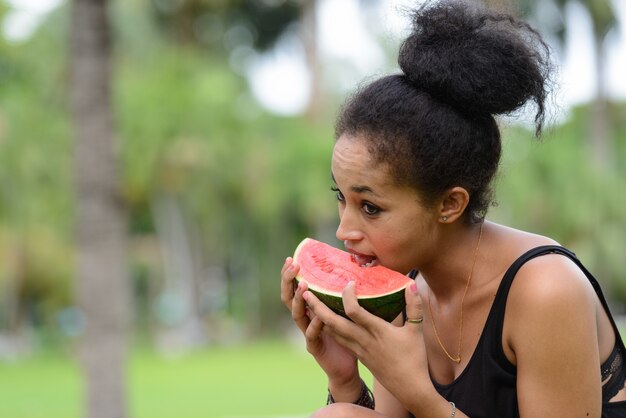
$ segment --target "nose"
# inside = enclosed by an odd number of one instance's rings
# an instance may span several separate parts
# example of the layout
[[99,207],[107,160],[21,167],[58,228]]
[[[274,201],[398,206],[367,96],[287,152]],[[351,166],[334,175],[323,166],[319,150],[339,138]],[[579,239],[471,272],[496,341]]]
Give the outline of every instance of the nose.
[[359,227],[357,219],[357,215],[352,213],[352,211],[347,208],[340,212],[340,222],[336,232],[337,239],[343,242],[348,241],[357,241],[363,237],[363,233]]

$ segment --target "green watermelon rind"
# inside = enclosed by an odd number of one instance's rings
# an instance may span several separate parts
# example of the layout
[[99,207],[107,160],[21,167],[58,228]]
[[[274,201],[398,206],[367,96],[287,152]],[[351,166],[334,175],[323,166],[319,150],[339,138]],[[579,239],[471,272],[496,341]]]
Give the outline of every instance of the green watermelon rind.
[[[379,295],[371,297],[358,297],[357,299],[360,306],[370,313],[383,319],[388,322],[392,321],[402,312],[406,305],[405,296],[405,287],[384,295]],[[325,293],[315,288],[309,284],[308,288],[317,298],[334,312],[348,319],[350,319],[345,312],[343,302],[342,296],[337,294]],[[301,277],[296,277],[296,281],[307,280]]]
[[[406,305],[405,298],[405,289],[408,284],[408,277],[406,285],[386,293],[369,296],[358,296],[357,298],[359,305],[372,314],[381,318],[388,322],[392,321],[402,312]],[[308,288],[314,295],[334,312],[346,318],[350,319],[345,312],[341,293],[320,289],[313,284],[308,282],[306,277],[298,274],[296,278],[296,283],[302,280],[307,281]],[[306,237],[297,247],[293,258],[297,260],[301,251],[309,241],[316,241]]]
[[[357,297],[360,306],[370,313],[379,317],[388,322],[393,321],[402,311],[406,305],[404,293],[410,279],[407,278],[407,284],[401,287],[392,290],[386,293],[381,293],[374,295],[361,295]],[[307,282],[309,290],[321,301],[334,312],[344,317],[349,319],[343,307],[343,300],[341,297],[341,292],[336,292],[320,288],[313,283],[311,283],[302,274],[298,274],[296,278],[296,282],[303,280]],[[294,260],[298,259],[303,248],[310,242],[319,242],[310,238],[305,238],[300,243],[296,249],[294,255]],[[320,243],[327,247],[328,244]]]

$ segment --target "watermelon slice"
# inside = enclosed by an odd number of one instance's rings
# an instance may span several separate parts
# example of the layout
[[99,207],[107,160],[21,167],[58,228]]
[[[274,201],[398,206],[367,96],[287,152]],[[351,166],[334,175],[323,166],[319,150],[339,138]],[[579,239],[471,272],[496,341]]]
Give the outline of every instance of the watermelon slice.
[[341,296],[344,287],[351,281],[355,281],[355,292],[360,305],[373,314],[387,321],[391,321],[396,318],[405,306],[405,299],[404,292],[406,287],[412,280],[404,275],[380,265],[369,267],[362,267],[354,261],[353,256],[349,253],[310,238],[306,238],[297,246],[293,259],[301,267],[295,281],[305,280],[308,284],[309,290],[313,293],[325,304],[335,312],[346,317]]

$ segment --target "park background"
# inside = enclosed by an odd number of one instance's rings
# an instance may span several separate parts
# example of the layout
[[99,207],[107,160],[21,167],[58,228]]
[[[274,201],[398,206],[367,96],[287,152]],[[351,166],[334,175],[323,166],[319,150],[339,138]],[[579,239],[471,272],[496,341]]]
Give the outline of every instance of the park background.
[[[336,204],[329,187],[334,115],[349,91],[370,77],[398,70],[393,58],[409,23],[399,7],[412,2],[367,0],[120,0],[30,1],[0,0],[0,252],[0,417],[18,418],[303,417],[325,402],[325,384],[279,300],[279,269],[305,235],[335,244]],[[506,7],[534,23],[551,43],[560,71],[548,128],[540,141],[533,138],[527,111],[503,120],[504,156],[496,186],[498,205],[490,210],[489,219],[553,237],[577,253],[600,280],[617,315],[626,313],[626,87],[622,84],[626,67],[625,2],[621,0],[491,0],[488,4]]]

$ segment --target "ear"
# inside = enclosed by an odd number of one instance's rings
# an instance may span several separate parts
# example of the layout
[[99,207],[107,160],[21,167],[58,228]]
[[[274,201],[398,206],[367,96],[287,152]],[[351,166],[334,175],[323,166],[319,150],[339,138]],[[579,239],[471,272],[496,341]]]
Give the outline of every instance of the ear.
[[469,202],[469,194],[466,189],[457,186],[450,189],[444,194],[440,204],[439,213],[439,220],[443,223],[453,223],[462,216]]

